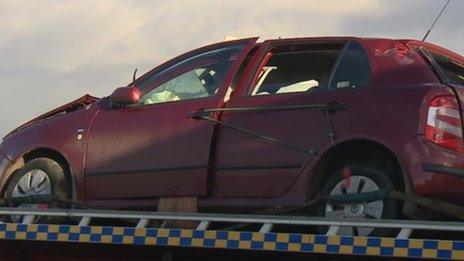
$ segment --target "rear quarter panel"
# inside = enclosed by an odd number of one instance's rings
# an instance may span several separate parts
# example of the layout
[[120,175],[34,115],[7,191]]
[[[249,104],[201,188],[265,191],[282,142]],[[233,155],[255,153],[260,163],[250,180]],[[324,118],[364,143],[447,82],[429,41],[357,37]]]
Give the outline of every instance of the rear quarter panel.
[[[372,73],[371,83],[365,96],[367,100],[362,107],[358,107],[355,116],[345,117],[343,112],[338,113],[333,116],[333,123],[336,136],[336,145],[351,140],[370,140],[381,144],[393,152],[397,157],[405,171],[407,186],[410,179],[408,164],[411,160],[417,159],[419,155],[411,154],[407,147],[410,142],[423,134],[427,115],[427,106],[432,98],[441,94],[453,94],[453,90],[449,87],[441,84],[436,76],[422,57],[416,52],[399,41],[380,39],[371,39],[363,42],[365,48],[370,60]],[[321,151],[321,156],[334,146],[328,143]]]
[[[426,120],[426,109],[429,102],[436,95],[448,93],[454,94],[452,89],[440,83],[437,77],[420,55],[413,50],[408,49],[405,45],[398,41],[385,39],[369,39],[362,42],[371,64],[371,79],[370,84],[358,97],[352,96],[349,100],[340,94],[339,99],[348,105],[347,110],[336,113],[332,116],[333,129],[336,136],[335,144],[326,143],[318,153],[322,156],[334,147],[347,141],[358,140],[366,140],[380,143],[396,155],[402,166],[406,168],[406,162],[411,159],[417,158],[417,155],[408,155],[406,146],[411,141],[424,133],[424,124]],[[311,176],[318,162],[312,162],[304,172]],[[406,173],[406,183],[411,177]]]

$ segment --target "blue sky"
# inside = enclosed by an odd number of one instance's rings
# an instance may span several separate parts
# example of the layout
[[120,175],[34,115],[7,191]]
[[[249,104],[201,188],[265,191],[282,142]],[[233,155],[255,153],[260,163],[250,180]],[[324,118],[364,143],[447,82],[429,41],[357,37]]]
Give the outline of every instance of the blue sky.
[[[171,0],[137,0],[129,1],[109,0],[89,1],[85,0],[75,1],[61,0],[19,1],[0,0],[0,135],[4,135],[20,123],[82,95],[88,93],[98,96],[104,96],[130,81],[132,72],[136,67],[142,73],[163,61],[196,47],[220,41],[226,36],[244,37],[260,36],[262,41],[267,38],[305,36],[326,36],[343,35],[421,39],[446,0],[375,0],[273,1]],[[429,37],[429,41],[464,55],[464,20],[462,16],[464,0],[453,0],[448,9]]]

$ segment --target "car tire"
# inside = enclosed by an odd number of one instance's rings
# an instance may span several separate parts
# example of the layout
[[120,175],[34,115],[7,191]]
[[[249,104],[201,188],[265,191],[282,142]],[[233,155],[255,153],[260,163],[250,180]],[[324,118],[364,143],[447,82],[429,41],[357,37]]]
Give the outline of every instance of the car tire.
[[[380,190],[395,190],[395,186],[387,172],[381,168],[367,164],[360,163],[346,165],[334,172],[320,190],[319,197],[324,198],[328,197],[329,195],[351,193],[370,192]],[[334,218],[342,218],[379,219],[393,219],[398,218],[400,206],[399,201],[388,199],[361,204],[331,205],[327,203],[319,204],[317,208],[316,215],[321,217]],[[389,229],[380,229],[357,227],[342,227],[336,233],[336,235],[345,236],[390,236],[397,230]],[[319,232],[323,233],[327,233],[329,227],[321,227]],[[349,172],[349,185],[346,177]]]
[[[48,158],[37,158],[28,162],[20,169],[16,172],[7,186],[5,194],[6,199],[15,197],[41,195],[50,195],[54,198],[64,198],[69,199],[71,194],[70,188],[67,183],[63,167],[60,164],[53,160]],[[14,205],[10,204],[10,207],[27,208],[68,208],[67,204],[60,202],[54,202],[47,204],[28,204]],[[64,218],[50,217],[36,219],[35,222],[44,223],[57,222],[61,222]],[[23,217],[19,216],[7,216],[6,219],[9,222],[18,223],[22,222]]]

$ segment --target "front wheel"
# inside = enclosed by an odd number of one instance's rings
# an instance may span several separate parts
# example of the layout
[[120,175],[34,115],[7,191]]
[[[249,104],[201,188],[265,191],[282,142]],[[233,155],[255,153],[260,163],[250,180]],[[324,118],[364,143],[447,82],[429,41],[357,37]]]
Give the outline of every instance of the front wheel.
[[[387,172],[378,167],[361,164],[352,164],[344,167],[333,173],[320,192],[320,196],[325,197],[333,195],[374,192],[380,190],[394,190],[394,185]],[[397,218],[399,211],[399,202],[389,199],[375,201],[351,204],[322,204],[318,209],[318,216],[341,219],[366,220],[392,219]],[[393,232],[387,229],[377,229],[369,227],[341,227],[337,229],[331,228],[336,235],[345,236],[387,236]],[[327,232],[329,228],[325,228],[322,232]]]
[[[70,192],[67,185],[63,168],[56,161],[46,158],[37,158],[26,163],[24,167],[16,172],[7,186],[5,197],[8,198],[17,198],[29,196],[48,195],[54,198],[69,198]],[[60,208],[64,206],[57,202],[56,203],[44,204],[26,204],[10,205],[10,207],[25,208]],[[15,223],[23,222],[23,216],[17,215],[10,215],[12,216],[6,217],[7,221]],[[52,218],[47,218],[45,219],[36,220],[36,221],[45,222]]]

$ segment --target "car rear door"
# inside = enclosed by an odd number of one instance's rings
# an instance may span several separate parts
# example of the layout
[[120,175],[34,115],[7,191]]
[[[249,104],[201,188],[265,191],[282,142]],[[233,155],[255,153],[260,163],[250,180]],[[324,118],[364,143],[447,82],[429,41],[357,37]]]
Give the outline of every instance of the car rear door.
[[[222,124],[218,134],[214,197],[277,197],[286,192],[303,172],[310,161],[318,158],[318,150],[323,146],[334,142],[336,130],[349,129],[350,119],[360,118],[359,110],[362,106],[364,91],[359,87],[367,85],[366,78],[356,73],[351,73],[349,68],[357,70],[356,57],[348,59],[352,51],[357,52],[361,47],[354,42],[341,40],[323,41],[298,41],[275,41],[265,42],[253,66],[258,68],[253,74],[251,82],[243,82],[242,91],[233,95],[221,117]],[[341,68],[343,66],[343,73],[335,73]],[[368,78],[369,70],[362,72]]]
[[165,196],[200,196],[206,194],[208,171],[213,125],[207,122],[192,120],[189,116],[191,112],[201,108],[215,108],[219,106],[239,66],[246,55],[255,44],[256,38],[218,44],[198,49],[174,59],[153,70],[135,82],[142,92],[141,104],[122,108],[110,107],[106,98],[99,103],[100,109],[92,123],[89,132],[85,166],[85,199],[147,198]]

